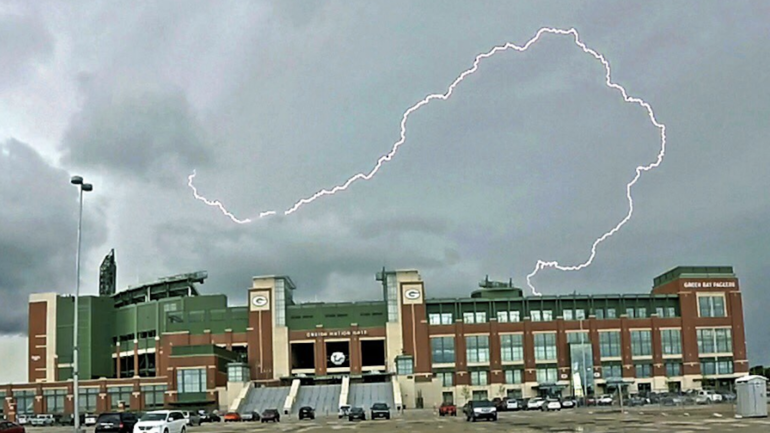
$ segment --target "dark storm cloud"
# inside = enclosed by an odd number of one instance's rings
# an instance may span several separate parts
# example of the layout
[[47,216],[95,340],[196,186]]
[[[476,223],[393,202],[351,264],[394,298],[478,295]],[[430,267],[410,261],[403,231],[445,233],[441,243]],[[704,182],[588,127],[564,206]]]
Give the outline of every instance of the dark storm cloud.
[[[68,173],[45,162],[38,153],[27,144],[11,139],[0,144],[0,194],[3,204],[0,208],[0,297],[4,306],[0,321],[0,333],[17,333],[26,330],[26,302],[30,293],[53,291],[71,293],[75,278],[74,274],[78,202],[76,189],[70,185]],[[106,233],[99,205],[92,202],[89,211],[84,212],[84,252],[104,242]]]
[[176,178],[185,173],[192,167],[207,165],[213,154],[195,115],[184,93],[178,90],[150,90],[143,88],[131,88],[121,91],[105,90],[103,86],[88,89],[83,110],[73,118],[63,141],[65,153],[64,162],[69,165],[99,169],[118,175],[130,177],[136,176],[158,181],[165,181]]

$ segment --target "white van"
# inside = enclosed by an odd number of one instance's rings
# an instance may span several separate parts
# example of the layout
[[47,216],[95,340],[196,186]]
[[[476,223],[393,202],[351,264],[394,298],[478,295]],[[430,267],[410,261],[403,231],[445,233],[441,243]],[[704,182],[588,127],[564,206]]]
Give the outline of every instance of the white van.
[[696,404],[705,404],[721,402],[723,396],[711,390],[699,390],[697,393],[695,401],[696,401]]

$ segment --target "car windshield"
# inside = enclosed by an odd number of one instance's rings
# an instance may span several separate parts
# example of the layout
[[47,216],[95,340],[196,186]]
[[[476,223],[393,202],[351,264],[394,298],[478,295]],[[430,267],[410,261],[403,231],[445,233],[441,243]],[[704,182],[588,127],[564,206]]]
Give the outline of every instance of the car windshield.
[[473,403],[474,407],[489,407],[493,406],[492,402],[484,400],[479,400],[481,401],[474,401]]
[[359,407],[354,407],[349,410],[352,412],[362,412],[363,410],[363,408]]
[[263,413],[267,415],[272,415],[276,413],[277,413],[277,411],[273,409],[268,409],[263,412]]
[[142,416],[141,421],[164,421],[166,418],[167,414],[165,413],[146,413],[146,414]]
[[98,417],[98,423],[120,423],[120,415],[115,413],[110,413],[108,414],[103,414]]
[[377,403],[373,405],[372,404],[372,409],[377,410],[384,410],[388,409],[387,405],[382,403]]

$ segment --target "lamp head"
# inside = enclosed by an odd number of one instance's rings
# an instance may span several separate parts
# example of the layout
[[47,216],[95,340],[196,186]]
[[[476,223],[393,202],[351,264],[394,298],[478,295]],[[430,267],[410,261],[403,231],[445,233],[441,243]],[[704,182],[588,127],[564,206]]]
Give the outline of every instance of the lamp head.
[[71,184],[76,185],[82,185],[83,183],[83,178],[80,176],[72,176],[71,179]]
[[93,190],[93,185],[88,183],[85,183],[84,185],[83,183],[81,187],[83,191],[88,192]]

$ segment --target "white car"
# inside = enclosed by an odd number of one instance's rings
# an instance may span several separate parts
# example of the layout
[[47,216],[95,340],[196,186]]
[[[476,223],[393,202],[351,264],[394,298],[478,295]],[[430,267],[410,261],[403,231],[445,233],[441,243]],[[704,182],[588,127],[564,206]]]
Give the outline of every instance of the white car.
[[695,400],[696,404],[705,404],[722,402],[723,396],[710,390],[700,390],[697,394]]
[[342,419],[344,417],[348,417],[350,412],[351,406],[347,405],[343,405],[339,407],[338,416],[338,418]]
[[84,425],[87,426],[95,426],[97,421],[97,415],[93,414],[86,414],[84,417]]
[[545,402],[540,408],[544,411],[560,411],[562,407],[561,403],[558,399],[554,399],[549,398]]
[[20,425],[27,425],[29,420],[31,417],[27,415],[18,415],[16,421],[17,424]]
[[187,421],[181,411],[174,411],[162,410],[158,411],[147,412],[135,425],[133,433],[186,433]]
[[536,397],[529,400],[527,403],[526,409],[529,410],[540,410],[545,403],[545,399],[544,399],[540,397]]
[[511,399],[506,400],[505,406],[506,410],[511,411],[516,411],[520,409],[518,402],[519,401],[513,398],[509,398]]
[[29,420],[29,424],[33,426],[53,426],[55,422],[54,416],[51,414],[39,414]]
[[597,405],[612,405],[613,403],[613,397],[610,395],[601,395],[597,400]]

